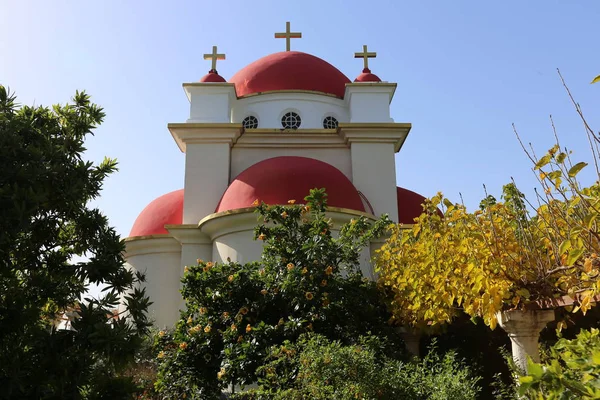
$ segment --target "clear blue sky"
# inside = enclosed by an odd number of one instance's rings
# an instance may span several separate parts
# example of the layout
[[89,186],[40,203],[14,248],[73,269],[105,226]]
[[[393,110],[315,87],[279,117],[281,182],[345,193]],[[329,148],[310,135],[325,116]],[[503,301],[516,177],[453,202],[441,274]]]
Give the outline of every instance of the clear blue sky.
[[166,128],[168,122],[183,122],[188,116],[188,103],[180,84],[198,80],[210,67],[202,58],[216,43],[228,58],[219,64],[219,73],[226,78],[259,57],[284,49],[284,40],[275,40],[272,33],[282,31],[289,19],[293,30],[303,32],[303,38],[292,42],[293,49],[323,57],[352,79],[361,72],[362,62],[352,57],[365,44],[379,55],[370,68],[384,80],[399,83],[391,111],[396,122],[411,122],[414,128],[397,158],[398,184],[429,196],[439,191],[456,200],[460,191],[469,207],[475,207],[484,195],[482,184],[495,196],[512,175],[527,193],[536,185],[528,163],[510,128],[513,121],[526,141],[532,141],[541,153],[551,144],[552,136],[548,116],[552,113],[564,143],[574,149],[580,157],[589,159],[581,126],[555,72],[559,67],[593,126],[600,126],[600,85],[588,84],[600,71],[599,35],[600,1],[535,0],[483,1],[375,1],[149,1],[22,1],[0,0],[0,82],[15,91],[23,104],[49,104],[68,101],[77,89],[85,89],[107,112],[106,122],[88,143],[87,158],[100,161],[105,155],[119,159],[121,170],[107,181],[102,197],[96,203],[125,237],[139,212],[155,197],[183,186],[184,156],[178,149]]

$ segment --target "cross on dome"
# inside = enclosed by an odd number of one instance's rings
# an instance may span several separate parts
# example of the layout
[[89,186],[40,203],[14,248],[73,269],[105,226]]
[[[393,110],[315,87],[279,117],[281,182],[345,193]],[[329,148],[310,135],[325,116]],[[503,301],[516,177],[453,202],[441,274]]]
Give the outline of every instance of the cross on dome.
[[299,32],[291,32],[290,29],[290,21],[286,22],[286,32],[279,33],[275,33],[275,38],[285,38],[286,40],[286,51],[290,51],[291,45],[291,39],[294,38],[301,38],[303,33]]
[[217,60],[225,60],[227,55],[223,54],[219,54],[217,51],[217,46],[212,46],[212,53],[206,54],[203,55],[204,60],[212,60],[211,68],[211,72],[215,72],[216,74],[216,68]]
[[356,58],[363,58],[364,64],[364,69],[366,70],[370,69],[368,67],[368,59],[371,58],[376,58],[377,55],[376,52],[368,52],[367,47],[367,45],[363,45],[363,52],[356,52],[354,56]]

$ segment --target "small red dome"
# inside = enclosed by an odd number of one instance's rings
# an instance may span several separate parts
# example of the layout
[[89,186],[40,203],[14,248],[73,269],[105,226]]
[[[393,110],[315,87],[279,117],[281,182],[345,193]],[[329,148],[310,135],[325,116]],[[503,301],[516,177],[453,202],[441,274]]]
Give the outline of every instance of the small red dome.
[[381,82],[381,79],[376,75],[371,73],[370,69],[366,68],[362,70],[362,73],[353,81],[356,82]]
[[346,83],[350,83],[349,79],[335,67],[320,58],[302,52],[292,51],[286,51],[272,54],[253,62],[236,73],[228,82],[235,84],[236,92],[238,97],[270,91],[301,90],[316,91],[331,94],[343,99]]
[[205,83],[209,83],[226,82],[226,80],[218,74],[216,70],[211,69],[208,73],[201,78],[199,82]]
[[161,196],[154,200],[144,208],[135,221],[130,233],[129,237],[139,236],[143,236],[161,234],[168,234],[168,231],[163,227],[168,224],[182,224],[183,208],[184,190],[180,189]]
[[293,156],[283,156],[264,160],[246,169],[237,176],[224,193],[215,212],[251,207],[256,200],[272,205],[285,205],[290,200],[295,200],[302,204],[312,188],[325,188],[329,206],[361,211],[365,211],[360,195],[350,180],[340,171],[334,167],[324,162],[309,158]]
[[413,224],[415,218],[419,217],[423,213],[423,209],[422,205],[426,199],[425,197],[417,193],[401,187],[397,187],[398,220],[399,223],[408,224]]

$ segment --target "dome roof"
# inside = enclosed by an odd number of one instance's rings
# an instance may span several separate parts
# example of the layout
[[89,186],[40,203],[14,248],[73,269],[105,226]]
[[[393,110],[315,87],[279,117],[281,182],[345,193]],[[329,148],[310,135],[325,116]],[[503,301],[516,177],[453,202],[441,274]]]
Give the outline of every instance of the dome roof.
[[317,188],[325,188],[329,206],[361,211],[365,211],[360,195],[350,180],[340,171],[334,167],[324,162],[310,158],[291,156],[282,156],[268,159],[253,165],[239,174],[230,185],[223,195],[217,207],[215,212],[251,207],[256,200],[272,205],[285,205],[290,200],[295,200],[300,204],[309,193],[310,189]]
[[201,78],[199,82],[206,83],[211,83],[226,82],[226,81],[223,77],[219,75],[217,71],[213,69],[211,69],[208,73]]
[[183,208],[184,190],[180,189],[161,196],[157,198],[147,205],[139,215],[134,223],[129,236],[131,237],[138,236],[143,236],[161,234],[169,234],[163,225],[172,224],[182,224]]
[[415,218],[419,217],[423,213],[423,209],[422,205],[426,199],[425,197],[417,193],[401,187],[397,187],[398,219],[399,223],[408,224],[413,224]]
[[353,81],[356,82],[381,82],[381,79],[376,75],[372,73],[371,73],[370,69],[366,68],[362,70],[362,73]]
[[334,95],[343,99],[346,84],[351,82],[345,75],[332,65],[318,57],[301,52],[293,51],[285,51],[266,56],[248,65],[236,73],[228,82],[235,84],[236,92],[238,97],[272,91],[297,90],[315,91]]

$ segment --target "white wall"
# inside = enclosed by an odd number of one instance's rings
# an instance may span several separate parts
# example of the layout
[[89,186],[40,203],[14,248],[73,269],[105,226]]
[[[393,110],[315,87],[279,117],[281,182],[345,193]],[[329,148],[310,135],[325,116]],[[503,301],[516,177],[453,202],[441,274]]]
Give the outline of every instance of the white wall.
[[323,119],[327,116],[334,116],[340,123],[349,121],[348,109],[343,100],[337,98],[324,95],[305,93],[271,93],[243,98],[233,102],[231,121],[239,123],[248,115],[255,115],[259,121],[259,128],[271,128],[282,129],[281,118],[286,111],[293,111],[299,114],[302,121],[300,129],[323,129]]
[[316,159],[327,163],[333,166],[342,172],[348,179],[352,180],[352,170],[350,156],[350,149],[345,147],[335,148],[260,148],[240,147],[234,146],[231,152],[231,170],[230,181],[233,181],[237,175],[251,166],[259,162],[270,158],[282,156],[298,156]]

